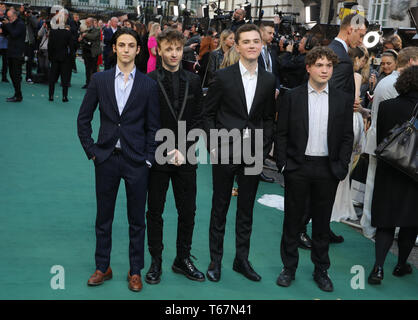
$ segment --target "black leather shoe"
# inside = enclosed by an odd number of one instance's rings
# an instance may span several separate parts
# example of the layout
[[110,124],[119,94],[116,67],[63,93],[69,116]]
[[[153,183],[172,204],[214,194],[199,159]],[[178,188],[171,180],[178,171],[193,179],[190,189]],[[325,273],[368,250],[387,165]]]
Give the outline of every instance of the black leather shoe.
[[162,260],[158,258],[152,258],[151,266],[150,267],[146,275],[145,280],[148,284],[158,284],[161,280],[162,269],[161,266]]
[[370,274],[368,278],[368,283],[374,285],[380,284],[384,277],[384,274],[383,267],[379,266],[375,266]]
[[407,274],[411,274],[412,272],[412,268],[410,264],[409,263],[405,263],[404,265],[397,264],[395,267],[395,269],[393,271],[393,275],[399,277],[401,277]]
[[299,234],[298,240],[298,244],[299,248],[306,249],[311,249],[312,247],[312,241],[308,235],[304,232],[303,232]]
[[290,270],[286,268],[283,268],[276,282],[277,285],[284,287],[288,287],[291,285],[291,281],[294,280],[295,280],[295,274]]
[[49,101],[54,101],[54,100],[53,96],[49,96],[49,100],[48,98]]
[[340,243],[344,242],[344,238],[341,236],[337,236],[330,228],[330,233],[329,235],[330,243]]
[[62,100],[64,102],[68,102],[69,101],[67,97],[63,97]]
[[205,281],[205,277],[203,273],[198,270],[188,256],[188,258],[179,259],[177,256],[172,266],[172,270],[177,273],[183,274],[189,279],[200,282]]
[[253,269],[249,261],[248,260],[234,259],[233,268],[233,270],[239,273],[240,273],[250,280],[255,281],[259,281],[261,280],[261,276],[256,273]]
[[259,177],[261,181],[267,182],[269,183],[273,183],[275,182],[274,178],[267,177],[263,172],[262,172]]
[[21,102],[23,100],[22,97],[18,97],[15,96],[8,98],[5,100],[8,102]]
[[211,262],[208,268],[206,275],[209,281],[217,282],[220,280],[221,274],[221,263],[213,262]]
[[9,80],[7,78],[5,78],[1,80],[3,81],[1,82],[9,83]]
[[332,292],[333,290],[333,286],[332,282],[327,273],[327,271],[315,271],[313,274],[314,281],[315,281],[320,289],[327,292]]

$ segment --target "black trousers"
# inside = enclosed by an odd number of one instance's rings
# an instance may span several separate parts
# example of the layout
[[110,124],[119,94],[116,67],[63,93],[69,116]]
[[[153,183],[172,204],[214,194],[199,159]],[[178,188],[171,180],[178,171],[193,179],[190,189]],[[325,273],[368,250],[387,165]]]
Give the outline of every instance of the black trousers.
[[51,66],[49,76],[49,97],[54,95],[55,84],[61,75],[61,83],[63,90],[63,97],[66,97],[68,93],[68,89],[71,79],[71,67],[72,69],[71,61],[70,56],[67,60],[63,61],[51,61]]
[[96,269],[105,272],[110,264],[110,257],[112,242],[112,222],[113,222],[116,199],[121,179],[124,179],[127,199],[127,212],[129,227],[129,252],[130,270],[131,274],[139,274],[144,265],[144,242],[146,225],[145,224],[145,209],[149,169],[146,165],[137,163],[123,156],[123,154],[114,152],[109,158],[102,163],[95,165],[96,189],[97,210],[96,223],[96,251],[95,255]]
[[10,58],[9,56],[8,60],[9,74],[13,84],[15,92],[14,96],[18,98],[22,98],[21,86],[22,76],[22,65],[24,62],[24,58]]
[[305,214],[307,204],[306,197],[310,195],[309,209],[312,219],[312,243],[311,258],[316,270],[321,271],[329,269],[330,263],[328,252],[329,246],[329,227],[332,209],[339,180],[332,174],[330,167],[328,157],[306,157],[305,162],[296,170],[289,172],[284,171],[285,185],[285,213],[281,243],[281,256],[284,266],[294,272],[296,271],[298,264],[298,234],[299,234],[303,216]]
[[7,60],[7,49],[0,49],[0,54],[2,58],[2,70],[1,72],[2,76],[2,80],[8,79],[7,78],[8,63]]
[[32,71],[34,63],[34,58],[35,44],[31,44],[27,42],[25,44],[25,56],[27,57],[26,64],[26,80],[31,79],[32,79]]
[[88,85],[90,81],[92,74],[95,74],[93,73],[97,72],[97,63],[98,57],[84,56],[83,57],[83,58],[85,66],[86,81],[86,85]]
[[239,190],[237,202],[236,223],[235,231],[236,241],[236,258],[245,260],[248,259],[253,218],[253,208],[259,182],[259,175],[244,175],[244,165],[224,164],[212,164],[213,190],[212,205],[209,234],[209,244],[211,261],[220,263],[223,256],[223,245],[225,230],[226,218],[230,203],[231,197],[231,193],[234,182],[234,177],[237,176],[237,181]]
[[[375,265],[383,267],[387,254],[393,243],[395,231],[395,227],[391,228],[384,228],[378,227],[376,230],[375,246],[375,250],[376,260]],[[398,238],[398,245],[399,249],[398,258],[398,264],[402,265],[406,263],[411,251],[414,246],[418,232],[418,227],[401,227],[399,231]]]
[[163,247],[163,220],[162,216],[166,199],[166,195],[171,179],[178,217],[176,246],[177,250],[177,256],[181,259],[189,257],[191,248],[196,207],[196,170],[190,170],[186,171],[179,168],[176,168],[170,171],[163,171],[151,170],[149,180],[147,222],[147,231],[149,251],[152,257],[161,258]]

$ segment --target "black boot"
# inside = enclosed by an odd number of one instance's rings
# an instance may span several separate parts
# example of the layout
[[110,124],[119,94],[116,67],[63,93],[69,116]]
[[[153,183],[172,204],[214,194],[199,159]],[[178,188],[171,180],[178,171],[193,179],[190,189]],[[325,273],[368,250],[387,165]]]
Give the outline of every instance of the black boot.
[[368,283],[373,285],[380,284],[384,277],[384,274],[383,267],[379,266],[375,266],[370,274],[368,278]]
[[62,101],[64,102],[68,102],[68,97],[67,99],[68,93],[68,86],[63,86],[63,90],[61,91],[63,91],[62,95],[63,95]]
[[197,269],[192,262],[189,257],[185,258],[180,258],[176,257],[172,266],[172,270],[177,273],[179,273],[184,275],[189,279],[201,282],[205,280],[205,278],[204,274]]
[[162,261],[161,257],[155,258],[153,256],[152,260],[151,265],[146,275],[145,280],[148,284],[158,284],[161,280],[162,269],[161,267]]

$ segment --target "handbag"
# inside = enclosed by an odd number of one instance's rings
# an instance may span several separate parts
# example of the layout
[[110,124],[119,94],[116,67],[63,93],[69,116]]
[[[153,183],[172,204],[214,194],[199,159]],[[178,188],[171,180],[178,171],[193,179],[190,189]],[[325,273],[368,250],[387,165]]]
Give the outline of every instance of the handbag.
[[398,125],[391,129],[388,136],[379,144],[375,151],[376,157],[408,175],[415,181],[418,182],[418,139],[417,135],[418,127],[418,122],[417,118],[418,114],[418,102],[415,106],[411,119],[400,126]]

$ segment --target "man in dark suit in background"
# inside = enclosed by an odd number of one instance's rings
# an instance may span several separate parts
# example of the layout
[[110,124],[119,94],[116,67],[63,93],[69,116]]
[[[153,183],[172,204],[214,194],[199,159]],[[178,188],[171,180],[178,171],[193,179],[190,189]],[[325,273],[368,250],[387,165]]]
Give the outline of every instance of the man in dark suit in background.
[[[142,290],[141,270],[144,266],[145,208],[149,170],[152,165],[156,148],[155,135],[159,127],[159,107],[157,85],[155,81],[147,77],[137,70],[134,61],[136,55],[139,51],[139,41],[136,33],[132,30],[119,30],[114,39],[113,49],[117,56],[117,66],[107,71],[98,73],[93,76],[81,106],[78,117],[78,133],[81,143],[88,158],[93,160],[95,166],[96,182],[97,215],[96,220],[96,271],[88,281],[88,285],[93,286],[101,285],[104,281],[112,278],[112,271],[110,267],[111,236],[114,211],[120,180],[124,178],[127,200],[127,207],[130,243],[129,248],[130,270],[128,274],[129,290],[138,291]],[[99,100],[100,120],[100,126],[98,140],[95,144],[92,138],[92,127],[91,122]]]
[[[271,44],[274,37],[274,25],[263,22],[259,27],[261,32],[263,45],[261,52],[258,58],[258,66],[263,69],[271,73],[275,76],[276,80],[275,93],[275,98],[279,97],[280,83],[279,70],[278,59],[277,61],[278,55],[276,51],[277,47],[272,47]],[[274,178],[268,177],[262,172],[260,175],[260,180],[266,182],[270,183],[274,183]]]
[[[206,134],[210,138],[210,129],[219,130],[225,129],[229,133],[234,130],[239,133],[239,137],[234,137],[226,142],[227,152],[216,142],[211,144],[212,138],[208,142],[208,150],[215,159],[227,160],[227,164],[220,164],[214,163],[212,167],[213,183],[213,191],[209,241],[211,262],[206,275],[210,281],[219,281],[221,274],[221,266],[226,219],[231,197],[231,192],[235,176],[237,176],[239,191],[237,202],[236,225],[236,254],[233,269],[253,281],[260,281],[261,277],[255,272],[248,260],[252,227],[253,208],[259,181],[259,174],[254,175],[246,174],[246,168],[249,164],[243,152],[242,146],[250,144],[253,151],[255,144],[263,149],[262,154],[261,165],[270,150],[273,127],[273,120],[275,104],[274,94],[275,90],[275,77],[270,73],[259,67],[257,62],[262,46],[261,34],[257,26],[250,24],[245,24],[237,30],[235,39],[236,43],[235,47],[240,55],[240,61],[232,66],[217,71],[206,96],[204,108],[204,123]],[[255,141],[254,133],[256,129],[263,129],[262,141]],[[236,141],[241,142],[239,150],[233,150]],[[241,154],[240,160],[235,158],[236,154]],[[211,145],[219,146],[211,150]]]
[[[336,192],[339,181],[344,179],[348,172],[348,165],[351,157],[353,141],[353,99],[342,91],[334,88],[329,83],[334,66],[337,62],[337,57],[333,51],[326,47],[316,47],[307,54],[306,65],[309,76],[309,82],[286,93],[280,106],[275,144],[276,148],[277,166],[284,175],[285,181],[285,213],[281,246],[281,255],[284,267],[277,280],[278,285],[288,287],[295,278],[295,274],[298,263],[298,236],[303,215],[306,211],[308,205],[312,220],[312,245],[311,258],[315,266],[314,279],[322,291],[333,291],[333,285],[327,273],[330,263],[328,254],[329,244],[330,220]],[[310,195],[310,201],[302,201]]]
[[106,28],[103,29],[103,35],[104,47],[103,51],[104,69],[107,70],[113,67],[116,61],[109,56],[112,55],[112,39],[113,35],[118,29],[118,18],[113,16],[110,20],[110,25]]
[[15,93],[13,97],[7,98],[6,102],[19,102],[23,100],[21,89],[22,71],[22,65],[24,62],[24,55],[26,31],[26,26],[22,20],[18,18],[17,12],[13,9],[9,9],[7,12],[7,19],[3,20],[1,31],[8,39],[8,47],[7,52],[9,72],[14,87]]
[[348,54],[349,47],[354,48],[361,45],[369,23],[359,14],[350,14],[344,18],[341,24],[339,33],[335,39],[329,44],[329,48],[332,49],[338,58],[338,63],[334,69],[330,84],[334,87],[342,90],[354,98],[355,93],[354,76],[354,71],[352,61]]

